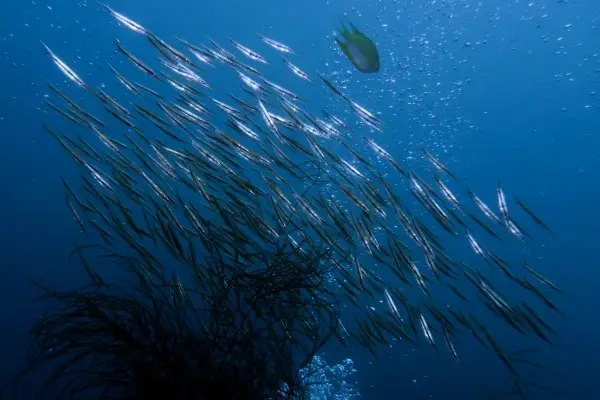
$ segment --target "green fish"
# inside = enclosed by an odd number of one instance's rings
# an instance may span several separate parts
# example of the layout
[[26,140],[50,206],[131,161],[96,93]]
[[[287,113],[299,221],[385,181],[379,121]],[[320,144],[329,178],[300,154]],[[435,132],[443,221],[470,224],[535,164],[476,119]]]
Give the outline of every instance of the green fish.
[[380,66],[378,50],[373,42],[356,28],[352,23],[348,21],[351,29],[349,31],[343,21],[341,27],[338,31],[346,41],[342,41],[337,38],[335,40],[345,55],[349,58],[352,63],[360,72],[367,73],[374,73],[379,71]]

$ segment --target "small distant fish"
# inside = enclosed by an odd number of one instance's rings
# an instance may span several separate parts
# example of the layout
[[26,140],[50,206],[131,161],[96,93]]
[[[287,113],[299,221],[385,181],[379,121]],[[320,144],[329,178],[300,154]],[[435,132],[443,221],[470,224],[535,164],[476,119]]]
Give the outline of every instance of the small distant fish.
[[117,12],[105,3],[99,1],[100,4],[105,7],[116,20],[124,25],[131,30],[135,32],[141,34],[146,35],[149,33],[143,26],[127,17],[122,14]]
[[524,243],[528,243],[526,241],[525,234],[522,230],[517,224],[511,217],[507,215],[505,221],[507,227],[510,233],[517,237],[520,240]]
[[533,275],[541,282],[544,284],[557,292],[564,294],[565,293],[546,277],[542,274],[531,267],[526,261],[522,261],[522,265]]
[[362,122],[363,122],[374,129],[378,131],[382,131],[381,126],[381,122],[375,115],[365,108],[359,104],[348,98],[346,98],[350,105],[352,109]]
[[499,182],[497,188],[497,193],[498,205],[501,215],[504,217],[505,221],[509,219],[508,208],[506,200],[506,197],[500,184]]
[[216,42],[212,39],[209,38],[209,41],[214,48],[214,50],[207,47],[207,51],[211,54],[212,57],[221,62],[233,66],[237,64],[236,58],[233,54],[226,50]]
[[269,63],[265,58],[255,51],[249,48],[230,38],[229,40],[233,45],[238,50],[249,59],[265,64],[269,64]]
[[466,230],[466,236],[472,248],[478,256],[483,257],[485,257],[486,253],[486,252],[470,233]]
[[418,318],[419,316],[419,320],[423,333],[427,340],[433,348],[437,350],[436,347],[434,338],[427,322],[423,314],[419,311]]
[[158,74],[127,50],[123,46],[119,40],[114,40],[118,50],[124,55],[137,67],[141,70],[148,75],[160,80]]
[[68,65],[57,56],[55,54],[44,42],[41,42],[45,49],[47,53],[51,58],[52,60],[58,67],[68,78],[79,86],[87,90],[88,88],[85,82],[77,75],[73,69],[68,66]]
[[519,206],[539,225],[549,232],[552,233],[552,231],[547,224],[543,221],[535,214],[534,214],[532,210],[523,203],[520,199],[516,198],[516,201]]
[[489,206],[482,201],[481,200],[475,193],[470,190],[468,190],[468,194],[472,199],[480,210],[482,211],[487,218],[499,224],[501,224],[502,223],[499,217],[495,214],[493,212],[489,207]]
[[434,156],[428,151],[424,148],[423,147],[423,152],[425,156],[436,168],[442,172],[446,173],[449,176],[455,180],[457,179],[455,175],[443,164]]
[[238,75],[244,84],[248,86],[251,90],[258,92],[259,92],[263,89],[261,85],[257,82],[243,73],[239,71],[238,70]]
[[213,67],[215,66],[213,62],[213,55],[207,49],[201,48],[192,44],[184,39],[179,37],[175,38],[187,47],[189,51],[193,54],[196,59],[206,65]]
[[288,46],[282,43],[275,40],[269,38],[257,33],[261,40],[271,47],[280,52],[285,53],[292,54],[296,54],[294,50]]
[[452,192],[437,175],[434,177],[440,189],[443,194],[447,199],[457,210],[462,211],[462,208],[456,196]]
[[319,74],[319,76],[323,82],[327,85],[332,92],[338,96],[343,97],[341,98],[347,99],[343,92],[340,91],[328,78],[321,74]]
[[324,109],[322,109],[323,114],[332,122],[338,126],[343,128],[350,131],[350,127],[343,121],[338,117],[332,114],[328,111]]
[[209,66],[214,67],[214,62],[213,64],[212,60],[208,54],[206,53],[194,50],[195,49],[190,49],[190,51],[198,61],[202,62],[204,64]]
[[306,73],[299,68],[284,57],[281,57],[283,61],[294,74],[299,77],[310,82],[313,82],[312,78]]
[[407,172],[396,162],[389,152],[388,152],[382,147],[376,143],[373,139],[366,137],[363,138],[371,148],[379,155],[387,159],[398,172],[405,176],[408,176]]
[[263,78],[263,82],[268,86],[275,90],[275,91],[281,95],[286,96],[294,100],[302,100],[300,97],[291,91],[280,86],[268,80],[264,79]]
[[116,76],[119,82],[124,85],[127,89],[136,94],[139,95],[140,93],[133,83],[126,78],[114,68],[111,64],[107,62],[107,64],[111,70]]

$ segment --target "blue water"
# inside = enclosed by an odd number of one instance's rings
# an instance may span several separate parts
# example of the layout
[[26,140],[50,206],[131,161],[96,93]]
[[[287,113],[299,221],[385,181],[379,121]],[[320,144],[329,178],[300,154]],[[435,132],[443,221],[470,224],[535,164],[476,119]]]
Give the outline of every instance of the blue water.
[[[520,197],[551,225],[555,235],[538,235],[533,255],[541,270],[569,293],[559,303],[568,318],[545,312],[558,334],[537,360],[565,374],[559,378],[544,372],[529,372],[527,378],[566,392],[566,399],[588,400],[600,399],[596,378],[600,370],[599,311],[600,276],[597,257],[600,193],[600,83],[600,3],[592,1],[420,1],[312,0],[132,1],[114,1],[110,5],[172,43],[177,35],[197,43],[209,37],[222,44],[230,37],[252,48],[264,50],[256,31],[290,45],[299,54],[293,60],[307,72],[319,71],[344,83],[346,93],[369,109],[380,112],[386,129],[376,140],[398,158],[419,164],[422,144],[435,148],[454,172],[487,202],[493,203],[496,184],[501,181],[507,193]],[[0,164],[0,253],[0,378],[23,368],[29,342],[28,330],[42,310],[30,278],[60,288],[69,288],[85,279],[79,264],[66,261],[75,240],[82,238],[66,207],[60,176],[77,179],[80,170],[41,128],[42,121],[68,126],[43,106],[43,96],[50,93],[45,81],[56,83],[78,101],[83,94],[67,82],[45,54],[39,40],[43,40],[92,86],[105,84],[114,96],[127,96],[103,64],[114,50],[113,40],[119,38],[141,57],[155,56],[145,41],[116,23],[95,1],[35,1],[0,2]],[[350,357],[357,372],[347,377],[365,399],[482,399],[507,390],[510,381],[504,365],[465,334],[458,343],[461,361],[457,364],[444,351],[439,355],[426,346],[397,345],[381,351],[377,360],[358,347],[347,351],[333,344],[324,354],[331,366]],[[380,74],[366,75],[356,72],[335,46],[332,35],[344,13],[379,45],[382,68]],[[268,77],[292,90],[312,95],[322,104],[336,104],[326,91],[305,85],[283,68],[273,68]],[[210,82],[218,82],[222,96],[239,85],[228,72],[211,72]],[[553,399],[551,394],[532,390],[529,399]],[[518,349],[519,337],[513,333],[502,340]]]

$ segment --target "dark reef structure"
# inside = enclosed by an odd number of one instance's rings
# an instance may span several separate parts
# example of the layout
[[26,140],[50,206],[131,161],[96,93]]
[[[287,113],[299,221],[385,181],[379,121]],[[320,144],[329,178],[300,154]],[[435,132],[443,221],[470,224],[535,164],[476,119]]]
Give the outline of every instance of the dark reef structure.
[[325,287],[325,277],[332,267],[328,261],[328,252],[304,252],[285,246],[252,255],[253,269],[239,257],[223,258],[224,246],[216,239],[207,237],[212,248],[187,285],[174,276],[173,280],[143,277],[127,287],[109,285],[104,282],[71,291],[58,292],[45,289],[41,299],[52,306],[33,328],[34,348],[28,368],[12,382],[12,387],[29,372],[37,370],[42,364],[54,362],[53,373],[46,378],[39,390],[39,398],[180,399],[308,399],[308,382],[298,374],[337,330],[338,319],[333,295]]

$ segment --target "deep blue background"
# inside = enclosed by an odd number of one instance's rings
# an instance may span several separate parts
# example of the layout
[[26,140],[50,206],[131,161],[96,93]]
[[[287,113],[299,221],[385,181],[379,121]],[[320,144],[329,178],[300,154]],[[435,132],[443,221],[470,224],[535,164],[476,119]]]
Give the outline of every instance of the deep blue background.
[[[593,1],[427,1],[305,0],[139,1],[113,1],[111,5],[171,42],[175,35],[200,43],[208,36],[223,44],[230,37],[266,53],[255,33],[260,32],[292,46],[299,55],[293,60],[307,72],[322,71],[346,82],[346,92],[369,109],[379,111],[387,129],[376,139],[400,160],[413,158],[424,143],[445,155],[444,161],[491,205],[498,179],[510,195],[519,195],[552,225],[555,236],[542,236],[534,254],[541,269],[569,293],[560,303],[569,318],[548,316],[561,335],[542,360],[568,374],[556,384],[573,399],[599,399],[600,345],[596,335],[600,327],[598,253],[600,158],[600,105],[598,75],[600,68],[600,3]],[[41,39],[92,84],[99,85],[106,79],[113,94],[123,91],[101,66],[111,54],[115,37],[128,42],[130,48],[152,55],[141,38],[117,25],[96,2],[35,0],[0,2],[0,197],[0,356],[0,376],[5,376],[22,366],[28,343],[27,331],[39,312],[30,278],[67,287],[80,281],[83,275],[77,264],[67,264],[66,258],[78,233],[65,205],[60,176],[78,176],[74,164],[41,128],[41,122],[51,118],[42,103],[47,81],[62,83],[65,79],[42,51]],[[479,399],[504,390],[509,382],[502,364],[466,337],[458,344],[463,358],[459,364],[424,347],[395,346],[374,360],[360,350],[349,355],[356,361],[358,385],[365,399]],[[332,34],[344,13],[377,42],[382,58],[382,73],[369,76],[356,72],[333,45]],[[292,89],[303,86],[280,69],[268,76]],[[79,99],[82,92],[61,83],[67,94]],[[335,362],[348,355],[335,349],[327,355]],[[230,79],[232,74],[215,75],[210,81]],[[543,374],[535,377],[551,384],[553,379]],[[539,393],[531,398],[552,398],[549,394]],[[223,80],[220,88],[238,87]],[[321,88],[313,94],[325,96]]]

